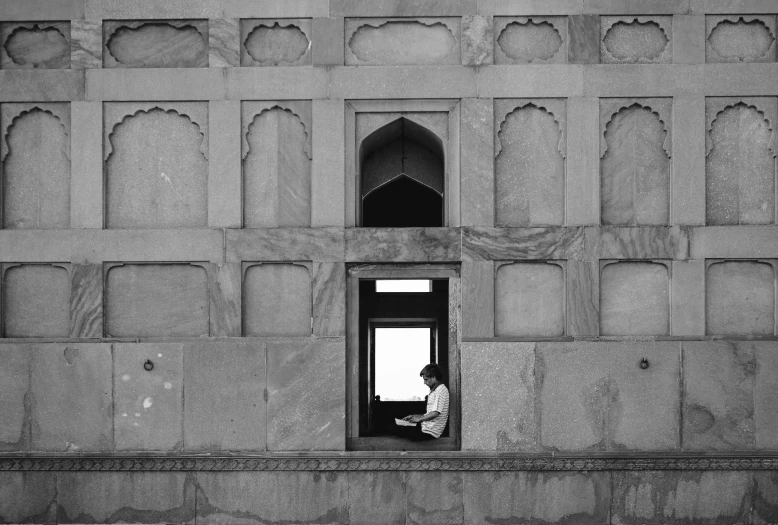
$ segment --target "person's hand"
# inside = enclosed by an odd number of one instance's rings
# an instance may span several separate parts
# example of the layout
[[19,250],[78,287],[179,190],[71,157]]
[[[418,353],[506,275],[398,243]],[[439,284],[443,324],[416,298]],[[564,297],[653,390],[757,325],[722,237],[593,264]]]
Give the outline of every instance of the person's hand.
[[410,418],[407,420],[413,423],[418,423],[420,420],[422,416],[416,415],[412,415],[407,417]]
[[412,421],[410,420],[414,417],[411,415],[409,415],[402,418],[402,419],[406,421]]

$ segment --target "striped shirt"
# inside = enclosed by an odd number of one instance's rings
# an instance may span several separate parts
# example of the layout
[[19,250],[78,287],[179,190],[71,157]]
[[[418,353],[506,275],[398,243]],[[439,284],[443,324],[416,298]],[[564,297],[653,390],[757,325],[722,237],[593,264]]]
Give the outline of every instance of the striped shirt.
[[430,421],[424,421],[421,423],[422,431],[435,437],[436,439],[440,437],[447,423],[449,411],[449,392],[447,388],[444,384],[439,384],[429,395],[427,400],[426,413],[437,411],[441,414]]

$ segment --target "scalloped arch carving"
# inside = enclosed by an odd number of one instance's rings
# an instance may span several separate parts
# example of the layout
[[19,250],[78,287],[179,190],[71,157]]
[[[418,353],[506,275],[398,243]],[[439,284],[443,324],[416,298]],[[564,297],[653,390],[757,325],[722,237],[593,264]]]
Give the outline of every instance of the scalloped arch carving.
[[182,23],[173,24],[165,22],[151,22],[149,23],[130,23],[119,27],[108,36],[105,46],[113,61],[104,60],[104,66],[111,67],[150,68],[191,67],[208,67],[208,43],[199,30],[193,25]]
[[640,19],[636,18],[631,21],[625,20],[618,20],[606,29],[602,42],[604,62],[629,63],[644,63],[669,62],[669,56],[666,52],[670,43],[669,37],[663,25],[657,21]]
[[[715,57],[728,62],[743,62],[772,61],[775,57],[774,49],[775,37],[764,21],[758,19],[746,20],[742,16],[735,20],[722,20],[711,30],[708,39],[709,50],[715,52]],[[773,48],[772,57],[767,53]]]
[[243,45],[250,58],[257,64],[265,66],[292,65],[299,63],[309,51],[311,45],[309,39],[301,28],[294,24],[283,24],[276,22],[270,25],[262,24],[255,27],[244,40]]
[[12,30],[3,43],[4,51],[13,64],[4,64],[4,67],[10,66],[24,68],[51,69],[66,68],[70,67],[70,48],[69,35],[63,34],[59,27],[35,25],[29,27],[19,26]]
[[503,30],[497,39],[497,44],[506,56],[514,61],[531,63],[548,61],[556,55],[564,43],[562,37],[557,30],[551,23],[546,21],[536,22],[530,19],[525,22],[511,22]]
[[403,21],[391,20],[383,22],[372,22],[364,23],[355,29],[348,42],[349,53],[346,61],[347,65],[418,65],[451,64],[459,62],[459,43],[451,28],[443,22]]

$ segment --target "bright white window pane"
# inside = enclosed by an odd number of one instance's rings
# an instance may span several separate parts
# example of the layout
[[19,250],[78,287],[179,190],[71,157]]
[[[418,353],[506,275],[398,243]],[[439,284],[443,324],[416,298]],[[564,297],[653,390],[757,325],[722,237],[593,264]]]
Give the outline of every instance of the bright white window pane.
[[431,292],[431,280],[376,280],[376,291],[380,293],[397,293],[420,292]]
[[380,396],[382,401],[399,400],[423,400],[429,391],[419,374],[423,367],[429,363],[430,351],[430,328],[375,328],[375,394]]

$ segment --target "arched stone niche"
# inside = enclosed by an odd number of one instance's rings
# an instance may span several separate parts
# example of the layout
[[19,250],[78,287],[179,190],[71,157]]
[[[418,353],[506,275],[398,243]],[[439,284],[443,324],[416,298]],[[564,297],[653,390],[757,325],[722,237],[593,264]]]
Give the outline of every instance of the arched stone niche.
[[442,205],[439,221],[413,224],[403,220],[383,222],[377,227],[454,226],[459,225],[459,101],[408,101],[355,101],[347,103],[346,132],[346,227],[362,226],[365,216],[371,224],[371,211],[363,210],[363,205],[383,201],[384,209],[391,210],[392,199],[403,198],[391,213],[396,214],[408,213],[410,206],[409,194],[430,197],[425,202],[433,202],[437,196]]
[[71,67],[71,23],[67,21],[60,22],[12,22],[0,23],[0,69],[66,69]]
[[645,64],[658,63],[672,63],[672,16],[652,16],[648,17],[622,16],[604,16],[600,18],[601,34],[601,57],[602,63],[612,63],[616,64],[637,63]]
[[460,18],[346,18],[345,23],[345,65],[429,65],[460,64],[461,49]]
[[530,63],[535,64],[558,63],[567,63],[568,26],[566,17],[494,17],[494,58],[495,64],[517,64]]
[[209,49],[208,20],[167,20],[141,20],[135,21],[127,20],[117,21],[109,20],[103,22],[103,68],[194,68],[209,67]]
[[733,62],[774,62],[776,58],[776,16],[756,15],[751,16],[709,15],[706,19],[706,62],[710,63]]
[[242,19],[240,23],[240,65],[253,67],[268,66],[295,66],[312,65],[312,19]]

